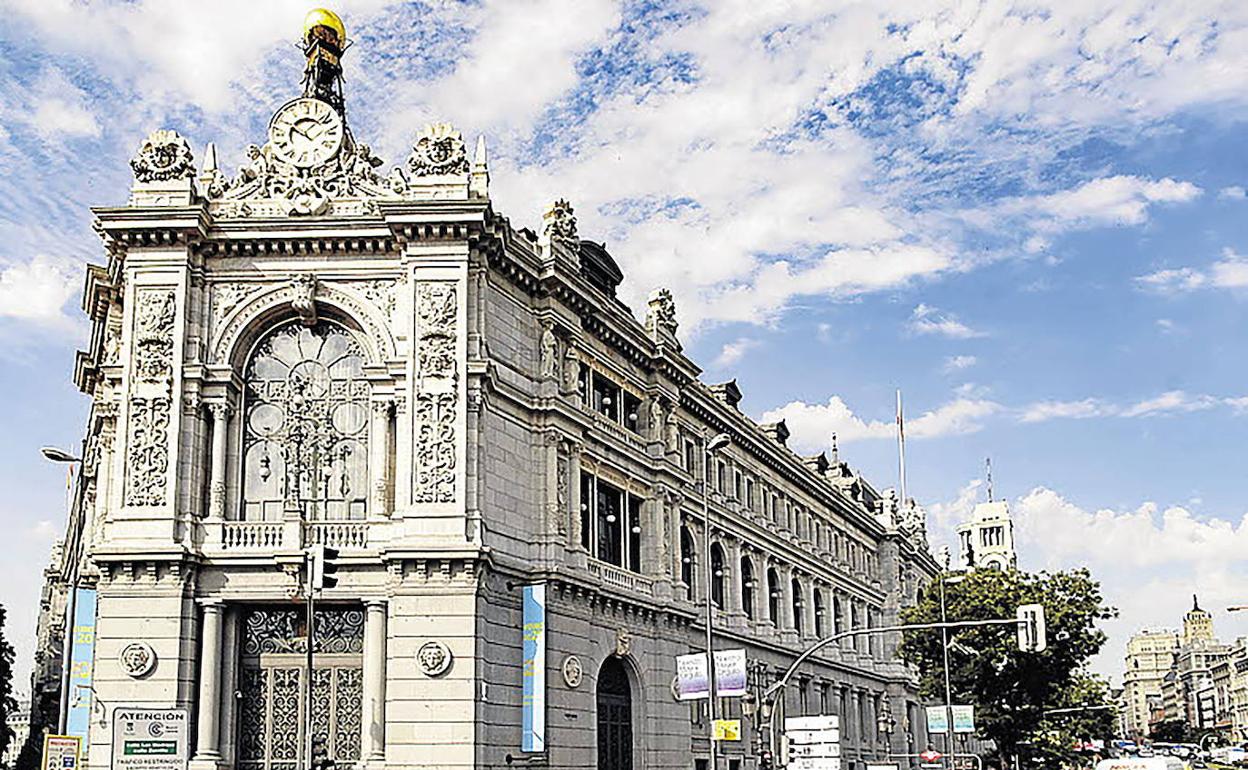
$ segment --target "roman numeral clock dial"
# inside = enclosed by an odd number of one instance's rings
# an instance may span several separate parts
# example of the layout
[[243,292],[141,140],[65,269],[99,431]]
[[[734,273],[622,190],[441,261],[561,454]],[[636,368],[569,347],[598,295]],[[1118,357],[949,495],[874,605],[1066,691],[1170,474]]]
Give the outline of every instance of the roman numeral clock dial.
[[344,127],[341,117],[330,105],[317,99],[299,98],[285,104],[275,114],[270,123],[269,138],[274,154],[281,160],[301,168],[311,168],[322,164],[333,158],[340,151],[344,137]]

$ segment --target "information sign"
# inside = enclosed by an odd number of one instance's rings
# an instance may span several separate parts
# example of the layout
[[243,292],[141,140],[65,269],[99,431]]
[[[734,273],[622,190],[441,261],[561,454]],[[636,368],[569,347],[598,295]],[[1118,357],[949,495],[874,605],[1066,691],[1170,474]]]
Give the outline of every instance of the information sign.
[[714,723],[714,738],[718,741],[741,741],[741,720],[737,719],[716,719]]
[[946,707],[942,706],[926,707],[927,732],[932,733],[946,733],[949,731],[948,714]]
[[953,726],[953,733],[975,733],[974,714],[974,707],[969,705],[956,706],[951,706]]
[[44,736],[42,763],[41,767],[45,770],[75,770],[79,767],[81,743],[77,736],[55,735],[48,734]]
[[112,770],[186,770],[188,756],[188,718],[186,709],[166,709],[132,708],[121,706],[113,711],[112,750]]

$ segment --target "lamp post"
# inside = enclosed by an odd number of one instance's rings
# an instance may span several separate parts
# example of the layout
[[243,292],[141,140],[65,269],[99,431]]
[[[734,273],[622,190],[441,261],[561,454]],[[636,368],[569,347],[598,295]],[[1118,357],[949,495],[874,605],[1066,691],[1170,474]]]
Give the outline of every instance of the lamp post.
[[877,716],[877,731],[882,737],[887,752],[891,753],[892,749],[891,744],[891,736],[895,729],[896,723],[890,708],[887,694],[885,694],[882,699],[880,710]]
[[[951,757],[954,753],[951,683],[949,659],[949,649],[950,645],[947,627],[942,626],[941,631],[942,640],[943,672],[945,695],[945,705],[946,731],[945,735],[946,753]],[[942,573],[940,580],[940,591],[941,621],[943,625],[948,623],[945,584],[956,584],[965,578],[961,575],[951,575]],[[950,767],[954,763],[950,758]],[[945,567],[948,571],[948,560]]]
[[[75,567],[73,577],[68,586],[63,634],[57,733],[62,735],[66,733],[69,705],[69,686],[74,618],[77,608],[77,576]],[[81,458],[59,448],[51,446],[40,447],[40,452],[44,458],[52,462],[74,465],[81,462]],[[72,508],[72,489],[67,494],[67,505]]]
[[713,607],[712,584],[714,578],[711,557],[712,538],[709,517],[709,465],[711,456],[730,444],[732,439],[725,433],[719,433],[708,441],[704,439],[704,453],[702,467],[703,547],[705,584],[704,591],[705,627],[705,642],[708,671],[708,727],[709,759],[708,770],[716,770],[717,753],[714,733],[716,717],[715,701],[717,688],[713,651]]

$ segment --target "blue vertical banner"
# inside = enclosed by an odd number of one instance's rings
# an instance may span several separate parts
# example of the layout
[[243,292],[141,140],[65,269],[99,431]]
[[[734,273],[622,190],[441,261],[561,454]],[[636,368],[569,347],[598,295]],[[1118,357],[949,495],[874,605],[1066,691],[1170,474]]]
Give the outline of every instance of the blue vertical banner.
[[67,693],[69,703],[66,721],[66,734],[80,738],[82,753],[86,752],[89,742],[89,725],[94,693],[92,687],[96,626],[97,594],[94,588],[76,588],[73,621],[68,641],[71,645],[69,677]]
[[523,687],[522,710],[522,740],[521,751],[526,752],[545,752],[546,707],[546,584],[535,584],[523,586]]

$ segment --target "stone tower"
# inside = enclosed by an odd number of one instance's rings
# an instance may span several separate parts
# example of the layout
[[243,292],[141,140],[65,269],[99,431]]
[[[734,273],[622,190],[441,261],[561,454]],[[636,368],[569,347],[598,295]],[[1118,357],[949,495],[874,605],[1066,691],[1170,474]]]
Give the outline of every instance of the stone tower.
[[1193,609],[1184,615],[1183,630],[1183,643],[1185,647],[1198,642],[1210,642],[1214,641],[1213,623],[1211,614],[1199,606],[1197,596],[1193,594]]

